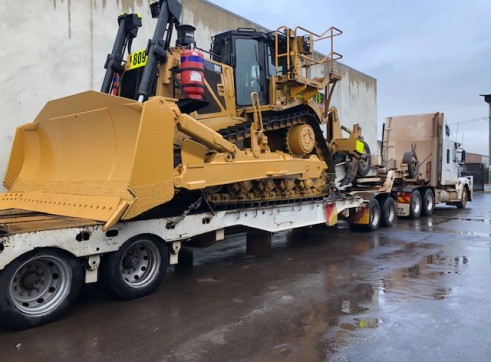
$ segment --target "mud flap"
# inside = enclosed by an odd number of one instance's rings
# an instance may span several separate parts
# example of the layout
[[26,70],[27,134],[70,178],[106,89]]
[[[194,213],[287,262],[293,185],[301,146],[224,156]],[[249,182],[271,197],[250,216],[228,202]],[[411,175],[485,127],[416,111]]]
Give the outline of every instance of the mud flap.
[[326,203],[325,206],[326,226],[332,226],[337,224],[338,220],[338,215],[336,205],[335,203]]
[[353,210],[350,210],[350,214],[348,220],[349,224],[356,225],[368,225],[370,221],[370,211],[367,203],[364,203],[357,211]]

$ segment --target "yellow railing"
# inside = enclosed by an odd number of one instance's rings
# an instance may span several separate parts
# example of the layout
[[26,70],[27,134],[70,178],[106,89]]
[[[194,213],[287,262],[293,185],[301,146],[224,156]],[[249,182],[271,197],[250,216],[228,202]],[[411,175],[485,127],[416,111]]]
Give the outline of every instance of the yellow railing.
[[[332,74],[335,70],[335,61],[341,59],[342,55],[334,51],[334,37],[341,35],[342,31],[335,27],[331,27],[321,34],[317,34],[304,28],[299,26],[292,30],[285,26],[280,26],[275,33],[275,61],[276,73],[280,75],[280,59],[286,58],[286,74],[289,79],[293,79],[296,74],[300,74],[300,68],[308,68],[314,65],[319,65],[329,62],[329,70]],[[314,44],[326,39],[330,39],[330,50],[322,59],[316,59],[314,49]],[[285,47],[285,52],[280,52],[280,43],[283,39],[286,42]],[[317,52],[317,57],[321,54]]]

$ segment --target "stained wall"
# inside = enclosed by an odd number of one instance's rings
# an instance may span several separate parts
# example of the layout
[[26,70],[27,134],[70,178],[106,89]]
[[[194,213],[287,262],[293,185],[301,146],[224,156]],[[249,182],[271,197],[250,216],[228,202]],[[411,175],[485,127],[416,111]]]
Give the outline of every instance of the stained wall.
[[[1,111],[0,128],[0,178],[3,179],[13,136],[17,125],[32,122],[47,101],[90,89],[99,90],[103,79],[106,56],[111,50],[118,26],[116,17],[122,12],[140,12],[143,19],[143,26],[133,44],[133,49],[145,48],[148,39],[152,36],[155,20],[150,17],[149,0],[37,0],[33,1],[0,1],[0,14],[4,14],[0,23],[2,64],[0,75],[0,107]],[[343,78],[335,92],[334,103],[339,109],[342,123],[349,127],[354,123],[361,123],[367,141],[372,149],[376,149],[377,117],[376,80],[343,64],[338,64],[338,70]],[[210,39],[213,34],[241,27],[253,27],[259,30],[265,30],[259,25],[203,0],[182,0],[183,8],[181,23],[193,24],[197,28],[196,37],[199,48],[209,49]]]

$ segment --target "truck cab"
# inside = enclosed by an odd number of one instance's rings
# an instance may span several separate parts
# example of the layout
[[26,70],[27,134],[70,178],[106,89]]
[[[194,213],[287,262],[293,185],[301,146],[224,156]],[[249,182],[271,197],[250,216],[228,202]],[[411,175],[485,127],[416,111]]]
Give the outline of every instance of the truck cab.
[[472,201],[473,195],[473,182],[472,177],[462,177],[462,168],[465,162],[465,152],[459,143],[452,139],[451,130],[442,112],[435,113],[397,116],[388,117],[384,124],[384,132],[382,144],[382,153],[386,167],[398,169],[403,172],[410,168],[410,163],[418,164],[409,175],[392,191],[398,197],[398,215],[417,218],[421,215],[431,215],[435,204],[443,203],[461,208],[465,207],[468,201]]
[[451,132],[450,127],[446,124],[446,120],[443,119],[442,135],[441,142],[442,144],[441,149],[442,151],[440,159],[440,167],[442,176],[440,181],[442,185],[454,185],[458,183],[461,176],[462,168],[465,162],[465,152],[460,143],[457,142],[451,139]]

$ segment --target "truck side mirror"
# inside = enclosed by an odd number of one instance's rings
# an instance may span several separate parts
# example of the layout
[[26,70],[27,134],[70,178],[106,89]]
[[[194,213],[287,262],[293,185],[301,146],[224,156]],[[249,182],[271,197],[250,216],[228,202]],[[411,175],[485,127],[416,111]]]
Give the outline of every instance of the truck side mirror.
[[462,150],[461,159],[461,163],[464,164],[465,162],[466,157],[466,153],[465,150]]

